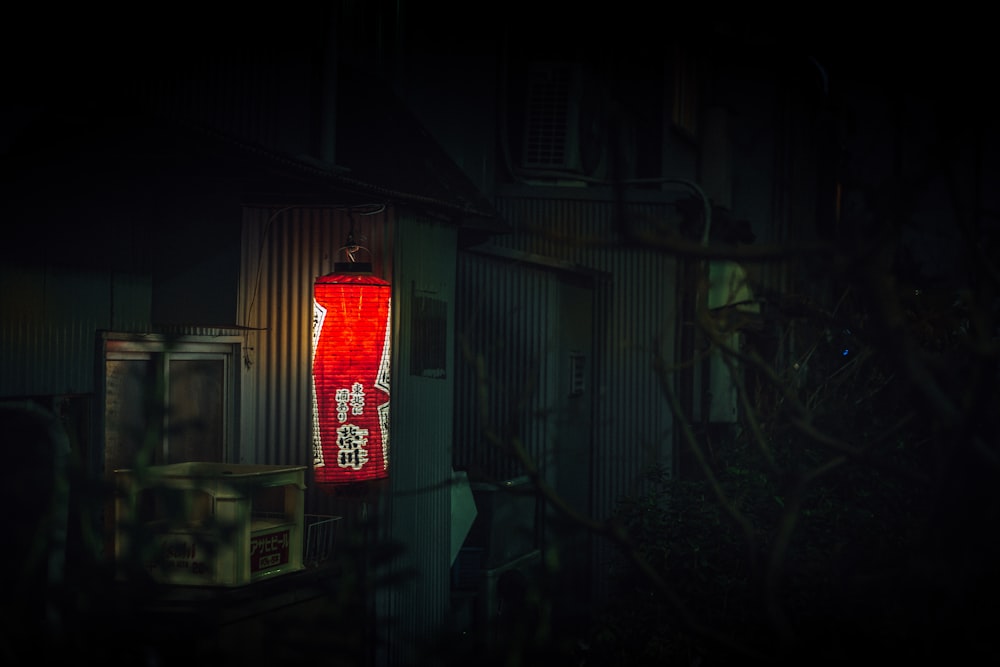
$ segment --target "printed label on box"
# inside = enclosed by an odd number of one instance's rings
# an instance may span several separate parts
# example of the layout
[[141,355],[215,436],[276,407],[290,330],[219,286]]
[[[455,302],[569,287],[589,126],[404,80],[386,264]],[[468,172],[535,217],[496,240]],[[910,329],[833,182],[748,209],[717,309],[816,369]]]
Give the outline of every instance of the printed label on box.
[[161,539],[158,557],[149,564],[149,570],[154,572],[157,567],[168,577],[174,577],[186,574],[201,577],[211,577],[213,570],[211,563],[199,557],[196,541],[190,536],[184,536],[168,535]]
[[255,535],[251,537],[250,548],[250,563],[251,573],[256,573],[289,563],[290,551],[290,529],[285,529],[273,532]]

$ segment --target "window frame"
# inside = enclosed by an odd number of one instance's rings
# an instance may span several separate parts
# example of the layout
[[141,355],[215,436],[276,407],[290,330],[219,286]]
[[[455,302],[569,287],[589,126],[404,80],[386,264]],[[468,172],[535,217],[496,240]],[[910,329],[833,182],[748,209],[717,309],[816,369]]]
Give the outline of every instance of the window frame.
[[[96,468],[106,475],[114,475],[108,460],[108,440],[117,436],[110,433],[108,419],[109,403],[128,398],[115,394],[115,387],[109,388],[109,364],[118,361],[146,361],[152,363],[158,381],[162,381],[151,395],[161,410],[162,422],[158,423],[155,415],[150,414],[151,409],[144,409],[145,424],[160,429],[161,441],[152,462],[170,462],[170,435],[171,431],[170,390],[171,363],[175,361],[222,361],[221,412],[221,448],[220,463],[233,463],[239,460],[239,364],[242,338],[234,335],[209,336],[146,334],[104,332],[101,337],[101,351],[99,356],[100,398],[100,424],[101,444],[99,461],[94,461]],[[133,461],[127,466],[118,465],[114,467],[131,467],[139,462]]]

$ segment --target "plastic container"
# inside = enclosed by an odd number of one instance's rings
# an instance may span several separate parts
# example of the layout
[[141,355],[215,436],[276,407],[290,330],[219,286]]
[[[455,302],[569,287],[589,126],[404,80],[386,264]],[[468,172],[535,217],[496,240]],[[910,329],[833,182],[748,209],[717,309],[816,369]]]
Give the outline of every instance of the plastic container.
[[239,586],[303,569],[305,466],[241,465],[193,462],[114,471],[119,492],[116,502],[115,531],[115,554],[119,577],[126,578],[140,569],[162,583],[198,586]]
[[477,509],[477,515],[465,540],[465,547],[477,547],[484,550],[482,565],[484,569],[496,568],[532,551],[539,547],[537,523],[538,503],[535,491],[527,475],[496,484],[479,482],[470,484]]

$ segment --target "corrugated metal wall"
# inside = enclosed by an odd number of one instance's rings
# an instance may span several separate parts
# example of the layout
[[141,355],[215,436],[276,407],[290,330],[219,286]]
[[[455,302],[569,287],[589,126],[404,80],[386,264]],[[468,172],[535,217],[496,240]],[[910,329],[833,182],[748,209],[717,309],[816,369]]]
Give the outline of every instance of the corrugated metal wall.
[[[427,645],[438,640],[451,606],[450,591],[451,484],[452,472],[450,453],[453,437],[451,414],[454,400],[454,306],[456,229],[448,224],[399,216],[397,224],[393,319],[394,351],[393,359],[392,446],[389,480],[391,495],[385,511],[382,539],[401,550],[389,564],[390,585],[377,589],[377,616],[388,640],[380,646],[385,664],[400,665],[425,664],[417,658]],[[430,330],[418,325],[418,299],[432,300],[444,305],[444,373],[422,374],[413,362]]]
[[[247,328],[243,342],[243,374],[241,380],[241,440],[240,462],[260,464],[311,465],[311,396],[310,392],[312,293],[314,278],[332,272],[335,261],[347,261],[338,248],[343,246],[353,223],[355,241],[371,251],[373,274],[392,280],[392,210],[379,207],[323,207],[291,205],[269,209],[253,208],[245,210],[239,311]],[[320,494],[310,498],[320,504],[325,500]],[[368,259],[362,251],[357,260]]]
[[[470,471],[471,476],[495,480],[508,480],[523,475],[525,471],[506,446],[497,444],[495,438],[507,443],[511,437],[519,437],[532,460],[541,464],[545,459],[547,437],[546,420],[539,418],[549,408],[543,388],[548,385],[546,355],[550,308],[547,270],[515,259],[491,259],[464,253],[459,259],[456,301],[461,305],[460,319],[456,322],[459,350],[456,361],[459,395],[456,405],[454,462],[456,468]],[[485,393],[488,409],[481,415],[479,395]],[[477,364],[481,360],[486,376],[479,379]]]
[[[564,270],[575,265],[581,274],[595,276],[595,338],[598,393],[594,420],[592,513],[599,518],[612,514],[619,499],[640,489],[644,471],[655,461],[670,467],[673,444],[673,419],[652,367],[657,349],[672,361],[677,331],[677,260],[672,256],[649,249],[623,246],[615,227],[621,211],[634,223],[648,224],[652,230],[677,223],[677,213],[666,196],[663,202],[630,203],[623,209],[607,199],[523,197],[498,197],[497,206],[504,218],[517,230],[515,234],[495,238],[492,245],[520,254],[529,270],[518,272],[516,262],[501,266],[468,253],[460,259],[458,284],[494,292],[489,300],[473,292],[460,293],[459,329],[464,317],[473,317],[478,303],[489,302],[498,310],[492,315],[520,346],[504,353],[520,359],[499,382],[516,385],[525,379],[518,375],[537,355],[547,313],[546,290],[539,289],[537,268],[558,263]],[[456,462],[483,460],[475,420],[468,417],[468,406],[462,406],[474,390],[467,374],[456,388]],[[601,592],[611,554],[607,545],[598,544],[594,559],[596,591]],[[497,392],[489,410],[494,414],[511,414],[503,392]],[[521,435],[537,455],[546,434],[531,432]],[[497,470],[488,472],[509,477],[514,471],[508,463],[495,462]],[[534,428],[545,427],[536,420]],[[545,406],[524,406],[528,410]]]
[[0,268],[0,369],[0,396],[49,396],[93,393],[97,331],[104,329],[122,331],[146,331],[150,330],[149,311],[151,284],[149,276],[48,266],[27,268],[10,265]]
[[[354,223],[355,241],[372,251],[373,274],[391,280],[392,264],[392,209],[370,208],[371,216],[344,208],[288,205],[274,208],[248,208],[244,210],[239,307],[242,325],[248,327],[244,335],[241,387],[240,461],[259,464],[311,465],[311,327],[313,315],[312,292],[315,278],[333,271],[334,262],[346,259],[339,251]],[[364,542],[378,511],[369,511],[377,496],[327,492],[313,485],[308,473],[305,506],[306,514],[342,516],[335,538],[339,556],[351,553],[345,546]],[[346,565],[356,578],[351,582],[363,586],[368,577],[363,559]],[[371,629],[367,619],[359,619],[359,633]]]
[[[369,215],[354,211],[355,241],[372,250],[373,273],[393,282],[392,332],[393,356],[389,494],[383,485],[373,485],[359,495],[357,487],[327,492],[310,485],[306,498],[306,513],[335,514],[345,518],[338,530],[338,545],[360,537],[371,554],[364,566],[385,583],[373,590],[378,635],[372,642],[385,664],[412,664],[421,642],[435,639],[450,608],[451,463],[449,453],[452,439],[453,355],[448,351],[445,377],[419,377],[410,373],[413,347],[411,316],[414,295],[430,295],[445,302],[448,325],[454,319],[455,228],[398,216],[392,208]],[[289,207],[272,209],[249,209],[245,214],[240,310],[249,328],[243,341],[247,349],[242,381],[242,460],[255,463],[311,465],[311,407],[310,392],[312,292],[314,278],[330,272],[352,224],[346,209]],[[445,349],[450,350],[453,336],[449,325]],[[384,558],[394,547],[400,550],[388,561]]]

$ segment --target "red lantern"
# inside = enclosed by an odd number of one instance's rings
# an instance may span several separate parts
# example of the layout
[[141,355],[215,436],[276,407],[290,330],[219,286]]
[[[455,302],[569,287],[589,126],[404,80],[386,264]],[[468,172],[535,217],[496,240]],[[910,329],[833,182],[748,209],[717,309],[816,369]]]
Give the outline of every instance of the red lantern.
[[314,285],[313,358],[313,466],[316,483],[341,483],[385,478],[388,474],[390,365],[390,283],[369,274],[334,273],[317,278]]

